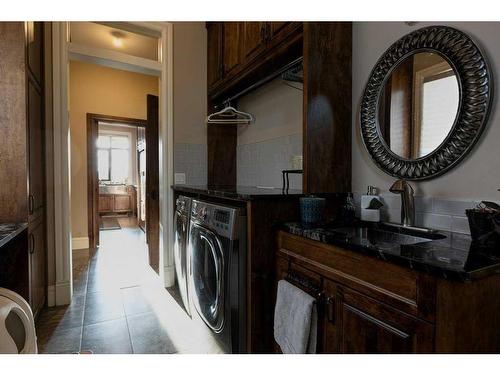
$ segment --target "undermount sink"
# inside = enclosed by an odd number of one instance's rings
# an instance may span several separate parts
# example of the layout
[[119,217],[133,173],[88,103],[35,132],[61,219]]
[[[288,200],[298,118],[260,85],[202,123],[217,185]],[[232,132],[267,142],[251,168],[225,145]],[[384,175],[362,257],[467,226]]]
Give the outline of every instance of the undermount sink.
[[433,232],[423,233],[416,230],[405,228],[400,228],[383,225],[379,227],[360,226],[346,227],[341,227],[328,230],[336,236],[343,237],[347,241],[357,243],[365,246],[376,247],[382,250],[399,250],[401,245],[413,245],[446,238],[444,235]]

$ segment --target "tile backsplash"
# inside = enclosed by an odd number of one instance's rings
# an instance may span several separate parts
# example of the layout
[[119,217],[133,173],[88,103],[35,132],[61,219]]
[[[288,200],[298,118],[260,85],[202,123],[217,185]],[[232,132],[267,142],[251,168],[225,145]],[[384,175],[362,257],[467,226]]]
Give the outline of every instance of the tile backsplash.
[[[292,169],[292,160],[294,156],[302,155],[302,134],[294,134],[258,142],[240,145],[237,146],[237,184],[241,186],[260,186],[282,188],[282,170],[288,169]],[[302,175],[290,175],[290,189],[302,189]]]
[[198,144],[176,143],[174,145],[174,173],[185,173],[185,183],[189,185],[207,185],[207,148],[206,144]]
[[[416,225],[436,229],[446,230],[466,234],[470,234],[468,222],[465,212],[466,209],[475,207],[480,202],[471,200],[456,200],[419,196],[415,196],[415,219]],[[401,223],[401,197],[392,193],[386,193],[380,195],[381,200],[384,205],[381,209],[381,221]],[[358,217],[360,212],[360,198],[362,194],[358,193],[353,193]]]

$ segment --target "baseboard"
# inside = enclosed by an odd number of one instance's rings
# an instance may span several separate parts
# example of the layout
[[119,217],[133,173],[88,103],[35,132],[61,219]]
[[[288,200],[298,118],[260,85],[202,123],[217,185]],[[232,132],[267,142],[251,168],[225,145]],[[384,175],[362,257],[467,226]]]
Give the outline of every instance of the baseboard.
[[47,305],[48,307],[52,307],[55,306],[56,302],[55,302],[56,300],[55,285],[49,285],[47,289]]
[[55,305],[59,306],[62,305],[67,305],[71,303],[72,295],[72,283],[69,281],[63,281],[65,282],[56,283],[55,288]]
[[175,283],[175,270],[174,266],[165,266],[164,269],[164,286],[168,288],[169,287],[173,286]]
[[72,248],[73,250],[80,249],[88,249],[89,247],[89,238],[87,237],[73,237],[72,240]]

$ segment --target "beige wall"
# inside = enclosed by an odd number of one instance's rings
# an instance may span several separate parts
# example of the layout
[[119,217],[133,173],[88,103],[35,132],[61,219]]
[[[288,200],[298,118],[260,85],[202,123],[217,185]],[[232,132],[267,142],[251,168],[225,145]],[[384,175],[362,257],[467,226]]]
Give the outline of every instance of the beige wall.
[[[353,26],[353,79],[352,83],[353,99],[352,189],[356,192],[365,192],[367,184],[379,187],[383,192],[387,192],[391,184],[395,179],[377,168],[363,147],[359,131],[359,105],[363,90],[371,70],[379,57],[392,43],[402,36],[418,28],[430,25],[430,23],[421,22],[412,27],[407,26],[404,22],[355,22]],[[498,144],[500,137],[500,115],[497,110],[497,104],[494,100],[489,122],[481,138],[467,158],[456,167],[444,175],[434,179],[412,184],[416,189],[416,194],[434,197],[453,199],[479,199],[500,200],[500,194],[497,190],[500,186],[500,168],[496,165],[500,159],[500,148]],[[494,77],[500,77],[500,45],[498,41],[498,33],[500,29],[500,22],[476,22],[442,23],[438,24],[453,26],[469,34],[482,48],[488,58]]]
[[207,181],[207,128],[205,123],[207,106],[207,39],[205,22],[174,22],[173,27],[173,101],[174,109],[173,113],[174,131],[174,173],[184,175],[185,183],[193,185],[204,185]]
[[173,87],[174,121],[174,143],[206,144],[206,126],[205,122],[207,105],[207,85],[206,81],[207,71],[207,40],[205,22],[176,22],[173,27],[174,51],[173,55],[174,71]]
[[71,203],[72,237],[87,237],[88,233],[87,222],[87,176],[86,113],[93,113],[142,119],[146,119],[146,94],[158,95],[158,78],[151,76],[113,69],[85,63],[72,61],[70,65],[70,119],[71,141]]

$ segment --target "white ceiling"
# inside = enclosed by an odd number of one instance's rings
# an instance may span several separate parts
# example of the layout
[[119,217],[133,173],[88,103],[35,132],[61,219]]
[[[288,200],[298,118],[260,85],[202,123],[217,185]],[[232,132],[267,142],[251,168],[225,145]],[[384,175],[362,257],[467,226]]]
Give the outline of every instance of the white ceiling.
[[[156,38],[126,31],[100,24],[91,22],[70,22],[70,42],[88,46],[107,49],[129,54],[135,56],[158,61],[158,39]],[[121,46],[117,46],[113,43],[116,38],[113,34],[118,35],[121,42]]]

